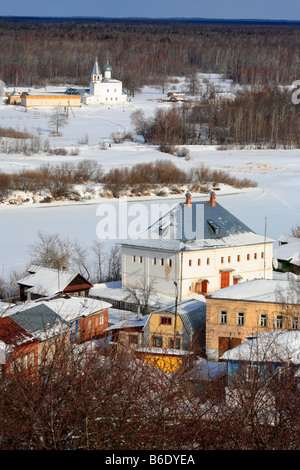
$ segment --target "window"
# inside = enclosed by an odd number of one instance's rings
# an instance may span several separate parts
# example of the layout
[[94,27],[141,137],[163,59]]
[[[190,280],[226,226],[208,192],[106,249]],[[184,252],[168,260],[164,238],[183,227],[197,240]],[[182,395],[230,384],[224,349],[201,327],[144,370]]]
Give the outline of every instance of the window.
[[291,322],[292,320],[292,326],[291,324],[292,329],[298,329],[298,317],[292,316]]
[[221,257],[221,264],[225,263],[224,262],[224,257]]
[[237,255],[237,262],[240,262],[240,255]]
[[160,324],[163,325],[171,325],[172,323],[172,318],[170,317],[160,317]]
[[161,266],[165,265],[164,264],[164,260],[165,259],[161,258]]
[[254,253],[254,258],[256,261],[257,257],[257,253]]
[[129,336],[129,340],[130,344],[134,344],[137,345],[138,343],[138,335],[130,334]]
[[162,337],[160,336],[152,336],[152,346],[158,347],[162,347],[163,343],[162,341]]
[[85,291],[81,291],[80,294],[81,297],[85,297]]
[[140,256],[140,263],[142,263],[143,259],[142,260],[142,256]]
[[227,311],[221,311],[220,322],[222,324],[226,324],[227,322]]
[[105,315],[101,314],[99,316],[99,325],[103,325],[104,323],[104,316]]
[[154,257],[153,261],[153,265],[156,265],[157,261],[156,257]]
[[202,265],[201,264],[201,260],[199,258],[198,260],[198,266]]
[[90,320],[88,320],[88,329],[91,329],[92,327],[92,321]]
[[171,336],[168,340],[168,347],[171,349],[181,349],[181,338],[175,338],[175,348],[174,345],[174,338],[172,337]]
[[265,314],[261,314],[260,317],[260,327],[264,327],[263,328],[267,326],[267,315]]
[[136,261],[136,257],[137,256],[133,255],[132,260],[132,262],[135,262]]
[[29,357],[29,366],[32,367],[34,366],[34,353],[32,352]]
[[192,265],[192,260],[190,258],[189,263],[190,268]]
[[23,369],[25,369],[26,371],[27,367],[27,356],[24,356],[23,359]]
[[238,312],[238,324],[239,326],[243,326],[244,324],[244,312]]
[[276,317],[275,324],[275,328],[278,329],[282,329],[282,324],[283,326],[282,319],[282,315],[277,315]]
[[247,260],[250,260],[250,254],[247,254]]
[[231,261],[231,257],[229,255],[228,257],[228,263],[232,262]]
[[207,265],[211,264],[210,263],[210,259],[208,257],[207,259]]
[[169,267],[172,267],[172,260],[170,258],[169,263]]
[[261,252],[261,257],[263,260],[264,256],[264,252]]

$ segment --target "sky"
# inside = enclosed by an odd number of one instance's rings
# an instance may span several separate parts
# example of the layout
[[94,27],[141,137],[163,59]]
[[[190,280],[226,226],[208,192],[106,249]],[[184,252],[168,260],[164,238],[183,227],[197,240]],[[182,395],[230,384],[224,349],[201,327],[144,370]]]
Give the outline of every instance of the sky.
[[15,0],[11,2],[3,2],[0,11],[0,16],[36,16],[43,17],[47,16],[64,17],[80,16],[87,17],[101,17],[124,18],[130,17],[165,18],[176,18],[180,17],[191,18],[240,19],[296,20],[300,21],[300,0],[183,0],[151,0],[147,2],[139,0],[116,0],[112,2],[105,0],[52,0],[44,2],[37,0]]

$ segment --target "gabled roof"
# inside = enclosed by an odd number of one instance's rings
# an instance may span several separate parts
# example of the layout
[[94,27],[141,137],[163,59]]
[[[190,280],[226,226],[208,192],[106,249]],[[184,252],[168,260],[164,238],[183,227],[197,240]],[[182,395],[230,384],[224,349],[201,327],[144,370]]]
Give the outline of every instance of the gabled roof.
[[188,250],[195,251],[204,249],[231,246],[239,246],[263,243],[265,242],[273,242],[273,240],[257,234],[236,217],[216,201],[214,205],[209,201],[194,201],[189,204],[185,202],[179,204],[158,220],[145,231],[138,240],[127,240],[120,243],[122,245],[143,247],[157,250],[178,251]]
[[14,321],[9,317],[5,317],[0,319],[0,340],[7,345],[14,346],[18,346],[27,344],[34,341],[34,337],[28,332],[20,325]]
[[55,336],[68,330],[68,324],[57,315],[53,310],[43,303],[37,303],[36,305],[26,310],[21,311],[5,318],[12,320],[33,337],[42,341],[48,338]]
[[22,279],[18,280],[18,284],[28,286],[29,288],[27,291],[31,293],[43,296],[47,296],[56,294],[56,293],[64,291],[71,282],[78,276],[79,276],[88,284],[92,287],[92,284],[87,281],[81,275],[77,273],[43,267],[41,266],[31,265],[27,270],[30,274]]
[[52,321],[51,318],[55,319],[58,315],[64,322],[71,322],[81,317],[86,317],[102,311],[111,307],[111,304],[107,302],[95,299],[83,297],[72,297],[68,295],[60,295],[46,298],[41,298],[23,304],[19,304],[6,310],[6,315],[12,318],[18,318],[22,312],[22,316],[27,317],[33,314],[33,316],[40,312],[46,323]]

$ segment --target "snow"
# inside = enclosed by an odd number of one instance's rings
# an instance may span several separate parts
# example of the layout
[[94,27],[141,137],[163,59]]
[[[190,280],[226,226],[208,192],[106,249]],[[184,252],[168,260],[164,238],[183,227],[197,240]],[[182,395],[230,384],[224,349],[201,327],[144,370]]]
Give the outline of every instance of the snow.
[[[167,98],[157,88],[145,87],[133,100],[123,105],[108,106],[95,104],[74,109],[70,114],[67,126],[62,129],[62,136],[52,137],[48,121],[52,110],[47,108],[30,109],[26,110],[19,106],[8,106],[0,103],[0,126],[13,128],[39,134],[42,140],[48,139],[51,146],[64,147],[69,150],[79,147],[79,155],[51,156],[44,153],[29,156],[0,153],[0,171],[13,172],[23,169],[34,169],[44,163],[57,164],[64,162],[76,163],[84,159],[96,160],[105,171],[117,166],[130,166],[142,162],[153,162],[159,159],[169,160],[179,167],[186,170],[203,164],[213,169],[224,170],[240,178],[247,177],[258,182],[258,187],[239,190],[222,186],[217,193],[217,201],[258,234],[264,235],[266,222],[267,236],[276,240],[284,233],[289,233],[300,221],[300,150],[265,150],[249,149],[237,150],[233,149],[221,150],[214,146],[189,146],[190,160],[159,152],[156,146],[145,145],[139,137],[135,142],[126,141],[122,144],[113,144],[111,137],[112,133],[118,131],[133,131],[130,116],[135,109],[142,109],[147,117],[153,116],[157,107],[168,107],[181,105],[159,101]],[[108,204],[115,208],[118,217],[119,201],[111,199],[91,199],[80,202],[60,202],[49,204],[32,203],[32,200],[21,205],[0,205],[1,234],[0,277],[5,277],[14,270],[23,271],[29,264],[28,246],[35,242],[39,230],[45,233],[59,233],[60,237],[78,241],[88,248],[97,237],[97,225],[100,220],[96,210],[104,204]],[[183,201],[183,196],[132,198],[128,202],[128,208],[132,208],[137,201],[143,202],[149,211],[154,203],[173,205]],[[235,92],[230,81],[222,82],[221,78],[211,74],[210,79],[221,86],[221,91]],[[107,250],[122,237],[117,237],[103,240]],[[100,150],[101,142],[112,143],[106,150]],[[51,87],[51,90],[64,90],[73,85],[66,85],[59,87]],[[184,82],[182,81],[175,88],[184,92]],[[208,195],[197,195],[201,200]],[[169,89],[175,89],[171,83]],[[87,136],[88,143],[83,144]]]
[[220,359],[223,360],[240,360],[265,362],[269,361],[276,362],[288,362],[290,361],[294,364],[300,364],[300,331],[282,330],[284,331],[272,331],[258,334],[248,338],[248,340],[233,349],[226,351]]
[[221,299],[240,300],[262,302],[282,303],[297,304],[299,303],[298,293],[296,288],[293,287],[293,284],[290,279],[285,278],[277,279],[257,279],[246,281],[221,289],[210,294],[209,297],[213,299]]

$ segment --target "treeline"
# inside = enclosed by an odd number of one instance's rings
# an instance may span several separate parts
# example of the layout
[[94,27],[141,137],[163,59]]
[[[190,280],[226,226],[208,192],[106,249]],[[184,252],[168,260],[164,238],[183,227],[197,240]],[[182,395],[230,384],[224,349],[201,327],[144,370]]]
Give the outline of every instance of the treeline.
[[88,86],[92,67],[96,54],[103,68],[109,56],[114,76],[123,81],[123,85],[131,95],[141,86],[152,83],[163,85],[169,76],[187,76],[191,71],[219,73],[239,83],[253,85],[290,84],[299,77],[300,24],[226,23],[193,21],[80,19],[61,20],[47,19],[1,18],[0,23],[0,79],[10,86],[29,86],[71,82]]
[[63,197],[76,200],[80,199],[79,193],[74,189],[74,185],[93,183],[101,183],[104,190],[103,195],[113,197],[118,197],[126,191],[130,191],[132,195],[144,195],[148,192],[155,191],[157,195],[163,195],[163,187],[168,187],[175,193],[181,193],[183,185],[187,185],[191,191],[209,192],[209,185],[215,186],[221,183],[238,188],[256,186],[256,183],[246,178],[239,179],[222,170],[211,170],[202,165],[186,170],[180,169],[173,163],[169,161],[159,160],[153,163],[145,163],[137,164],[132,167],[116,167],[104,173],[102,166],[94,160],[82,160],[76,164],[70,163],[63,163],[59,165],[42,164],[37,170],[23,170],[16,173],[6,173],[0,172],[0,201],[5,199],[12,191],[19,191],[37,193],[41,191],[48,191],[50,200],[46,198],[44,202]]
[[300,107],[292,103],[292,95],[290,90],[277,87],[264,86],[262,90],[256,91],[239,91],[236,101],[231,102],[213,102],[209,100],[205,100],[199,104],[186,102],[169,110],[163,109],[157,109],[153,118],[146,118],[141,110],[133,111],[131,119],[137,133],[144,136],[146,142],[162,146],[166,148],[176,145],[191,144],[224,144],[234,145],[239,147],[250,146],[257,148],[275,148],[280,147],[287,148],[300,147],[299,125]]

